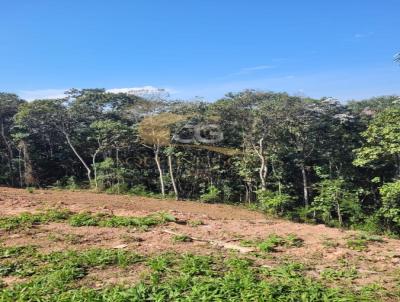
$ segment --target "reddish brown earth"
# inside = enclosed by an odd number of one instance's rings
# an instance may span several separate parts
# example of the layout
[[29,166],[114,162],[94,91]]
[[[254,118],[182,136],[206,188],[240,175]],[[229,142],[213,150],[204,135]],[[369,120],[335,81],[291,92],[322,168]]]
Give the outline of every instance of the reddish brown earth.
[[[356,251],[347,247],[346,240],[358,232],[341,230],[320,225],[301,224],[279,219],[269,218],[260,213],[237,207],[225,205],[205,204],[196,202],[165,200],[140,197],[109,195],[96,193],[47,190],[35,190],[32,194],[25,190],[0,187],[0,216],[16,215],[23,212],[36,212],[55,208],[68,209],[74,212],[90,211],[94,213],[105,212],[121,216],[141,216],[162,211],[170,213],[176,217],[179,223],[170,223],[152,228],[146,231],[129,228],[73,227],[65,223],[54,223],[36,226],[30,229],[8,232],[0,230],[0,240],[5,246],[35,245],[45,252],[70,249],[85,249],[94,247],[113,248],[117,247],[136,251],[141,254],[151,254],[175,251],[181,253],[188,252],[205,254],[216,253],[237,253],[202,241],[184,242],[177,243],[172,240],[173,235],[164,232],[167,230],[198,238],[210,240],[218,240],[239,245],[241,239],[263,239],[272,234],[282,235],[294,234],[305,241],[301,247],[280,248],[275,252],[254,256],[259,265],[272,266],[288,261],[301,262],[309,268],[309,274],[317,278],[323,270],[329,268],[336,270],[355,268],[359,273],[355,279],[345,281],[356,287],[372,283],[376,283],[388,289],[394,287],[400,279],[400,241],[384,237],[384,242],[371,242],[365,251]],[[137,274],[130,275],[115,271],[115,280],[129,282],[137,278]],[[85,282],[97,286],[103,272],[93,271]],[[195,225],[191,222],[199,222],[203,225]],[[16,280],[5,280],[10,283]],[[115,282],[113,278],[107,282]],[[137,268],[139,273],[142,268]]]

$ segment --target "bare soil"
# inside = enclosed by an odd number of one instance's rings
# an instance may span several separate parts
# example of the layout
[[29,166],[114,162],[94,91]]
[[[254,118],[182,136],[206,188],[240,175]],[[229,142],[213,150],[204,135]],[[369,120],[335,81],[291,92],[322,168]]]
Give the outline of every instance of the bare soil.
[[[47,190],[35,190],[32,194],[25,190],[0,187],[0,216],[15,215],[24,212],[36,212],[54,208],[68,209],[75,212],[89,211],[95,213],[106,212],[121,216],[141,216],[162,211],[170,213],[178,219],[178,223],[170,223],[145,230],[127,228],[85,227],[72,227],[65,223],[52,223],[36,226],[28,230],[19,230],[10,232],[0,231],[0,241],[7,246],[36,245],[42,252],[59,251],[69,249],[78,250],[96,247],[107,248],[122,248],[146,255],[169,252],[211,254],[217,253],[228,254],[233,252],[201,241],[185,242],[174,242],[173,235],[163,232],[168,230],[194,237],[240,244],[240,240],[264,239],[272,234],[284,236],[293,234],[305,241],[301,247],[280,247],[276,252],[266,253],[262,256],[254,256],[258,264],[266,266],[273,266],[288,261],[295,261],[305,264],[309,269],[308,273],[312,276],[319,278],[321,272],[328,268],[336,270],[355,268],[358,272],[357,278],[347,281],[356,287],[372,283],[377,283],[387,289],[394,288],[400,279],[400,241],[384,237],[384,242],[370,242],[366,250],[356,251],[347,247],[346,240],[358,232],[331,228],[321,225],[300,224],[284,220],[267,217],[263,214],[234,206],[210,204],[186,201],[162,200],[142,197],[122,196],[93,193]],[[82,281],[97,287],[104,283],[133,282],[143,270],[140,266],[124,270],[116,269],[111,278],[102,278],[104,271],[93,271]],[[4,280],[8,283],[19,282],[14,279]]]

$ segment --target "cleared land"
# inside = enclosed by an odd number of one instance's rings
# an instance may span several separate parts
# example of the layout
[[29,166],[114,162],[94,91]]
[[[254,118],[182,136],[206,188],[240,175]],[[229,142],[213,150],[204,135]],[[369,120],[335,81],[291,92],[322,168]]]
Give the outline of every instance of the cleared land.
[[[1,301],[28,301],[36,299],[47,301],[182,301],[259,301],[302,301],[320,301],[326,298],[330,301],[398,301],[400,278],[400,241],[392,239],[336,229],[318,225],[299,224],[283,220],[268,218],[259,213],[232,206],[91,193],[47,190],[36,190],[31,193],[21,189],[0,188],[0,257]],[[234,247],[246,247],[254,251],[247,253],[240,253]],[[211,242],[225,243],[225,247]],[[65,272],[60,275],[53,276],[56,272]]]

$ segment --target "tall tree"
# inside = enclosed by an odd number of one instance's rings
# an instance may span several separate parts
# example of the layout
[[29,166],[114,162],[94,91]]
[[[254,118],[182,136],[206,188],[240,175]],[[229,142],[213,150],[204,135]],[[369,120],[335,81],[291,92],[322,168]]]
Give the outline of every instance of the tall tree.
[[393,175],[395,178],[400,179],[400,108],[389,108],[378,114],[370,124],[365,132],[361,133],[365,140],[364,146],[356,150],[357,157],[354,162],[355,165],[362,167],[368,166],[372,168],[378,168],[382,166],[391,167],[395,167]]

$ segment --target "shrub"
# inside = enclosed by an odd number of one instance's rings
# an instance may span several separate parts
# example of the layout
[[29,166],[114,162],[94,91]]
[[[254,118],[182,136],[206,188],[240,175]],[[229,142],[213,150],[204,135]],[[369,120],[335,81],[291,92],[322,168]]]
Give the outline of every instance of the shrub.
[[128,192],[129,192],[129,188],[127,183],[119,183],[111,185],[106,191],[107,193],[112,194],[124,194]]
[[218,188],[212,185],[208,187],[207,193],[204,194],[200,196],[200,200],[207,203],[217,202],[220,200],[220,196],[221,192]]
[[129,194],[140,196],[149,196],[152,194],[148,192],[145,186],[140,184],[133,187],[129,190]]
[[378,214],[383,220],[386,226],[390,231],[399,232],[400,230],[400,180],[395,182],[389,183],[384,184],[380,189],[380,193],[382,201],[382,207],[379,209]]
[[360,220],[362,213],[357,194],[346,189],[344,179],[325,179],[319,183],[317,187],[318,191],[318,195],[315,197],[310,210],[313,211],[316,218],[329,225],[335,225],[336,223],[340,226],[353,224]]
[[290,209],[294,201],[290,195],[266,190],[259,190],[255,193],[257,194],[257,199],[259,203],[259,208],[264,211],[276,215],[283,215],[286,211]]
[[75,177],[73,176],[72,176],[68,178],[67,177],[66,184],[65,188],[71,190],[75,190],[79,189],[79,185],[78,185]]

